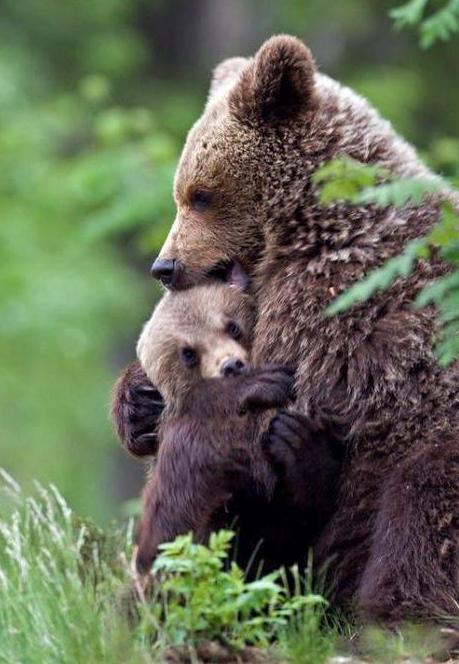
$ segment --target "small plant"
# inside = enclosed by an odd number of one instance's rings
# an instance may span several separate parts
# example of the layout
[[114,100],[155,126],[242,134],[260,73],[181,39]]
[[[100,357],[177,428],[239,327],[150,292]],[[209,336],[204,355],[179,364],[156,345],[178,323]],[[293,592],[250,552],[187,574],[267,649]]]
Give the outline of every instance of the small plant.
[[315,630],[327,605],[323,598],[310,592],[302,593],[297,572],[297,591],[291,595],[287,591],[279,571],[248,583],[241,569],[227,560],[233,532],[223,531],[213,534],[208,547],[193,543],[189,534],[163,546],[153,570],[157,590],[154,596],[139,605],[140,621],[128,623],[119,600],[134,601],[127,591],[132,583],[129,561],[132,549],[132,521],[127,528],[112,527],[103,531],[89,521],[76,516],[55,487],[44,488],[37,484],[37,496],[26,496],[10,476],[0,470],[3,486],[15,506],[9,516],[0,520],[0,662],[36,664],[73,664],[99,662],[113,664],[158,662],[168,646],[184,647],[187,651],[197,653],[199,644],[213,642],[235,650],[251,645],[263,648],[288,640],[284,635],[292,620],[297,627],[306,626],[303,641],[313,653]]
[[280,649],[291,664],[322,664],[328,660],[335,650],[336,634],[335,630],[329,628],[324,618],[324,607],[317,606],[313,612],[309,607],[304,610],[300,610],[297,615],[293,617],[279,638]]
[[393,664],[399,662],[410,662],[414,664],[421,664],[434,653],[442,651],[438,630],[428,628],[424,625],[407,624],[392,632],[374,626],[365,628],[361,636],[361,649],[370,660],[378,664]]
[[215,640],[236,649],[241,648],[248,644],[266,648],[288,624],[291,618],[312,613],[327,603],[322,597],[309,593],[305,595],[298,592],[290,596],[282,582],[280,572],[275,572],[252,582],[247,582],[242,571],[235,562],[228,563],[229,549],[234,533],[223,530],[212,534],[208,547],[193,543],[191,534],[178,537],[174,542],[163,545],[153,568],[153,576],[159,580],[159,601],[147,604],[144,608],[144,621],[151,624],[158,637],[175,646],[195,645],[204,640]]

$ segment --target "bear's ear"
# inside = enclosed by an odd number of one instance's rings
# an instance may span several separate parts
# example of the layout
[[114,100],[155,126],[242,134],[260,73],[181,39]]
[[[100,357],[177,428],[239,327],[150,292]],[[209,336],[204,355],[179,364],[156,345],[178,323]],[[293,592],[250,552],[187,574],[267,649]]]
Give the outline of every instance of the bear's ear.
[[229,101],[231,111],[241,122],[252,125],[263,123],[275,123],[297,117],[316,107],[316,96],[314,90],[314,81],[315,65],[311,52],[299,39],[285,35],[279,35],[271,38],[262,45],[251,63],[241,74],[239,81],[231,92]]
[[208,96],[208,101],[212,100],[227,91],[236,81],[242,70],[248,63],[248,59],[241,57],[235,57],[224,60],[214,69],[209,91]]

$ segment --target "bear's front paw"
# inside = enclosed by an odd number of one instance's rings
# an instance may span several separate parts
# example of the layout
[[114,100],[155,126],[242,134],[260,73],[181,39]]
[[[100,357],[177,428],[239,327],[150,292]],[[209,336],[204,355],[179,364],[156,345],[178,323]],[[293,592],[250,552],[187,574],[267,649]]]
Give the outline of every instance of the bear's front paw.
[[271,408],[278,408],[283,406],[291,399],[294,384],[295,372],[294,368],[278,365],[267,365],[254,371],[248,379],[242,394],[240,404],[241,412],[264,410]]
[[130,453],[136,456],[152,455],[156,453],[158,445],[158,441],[156,429],[159,418],[164,408],[164,402],[159,392],[148,379],[138,363],[134,363],[127,368],[118,381],[114,389],[112,405],[112,417],[120,440]]
[[295,412],[283,411],[273,418],[265,442],[265,452],[278,474],[283,489],[298,507],[316,509],[318,513],[329,508],[337,488],[340,465],[340,454],[336,447],[337,443],[327,432],[305,416]]

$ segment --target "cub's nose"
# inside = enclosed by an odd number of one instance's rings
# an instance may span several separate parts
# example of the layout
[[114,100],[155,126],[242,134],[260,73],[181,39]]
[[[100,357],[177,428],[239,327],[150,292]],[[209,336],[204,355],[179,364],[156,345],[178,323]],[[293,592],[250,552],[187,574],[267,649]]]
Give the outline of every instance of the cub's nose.
[[248,369],[247,365],[240,359],[232,358],[226,361],[225,361],[220,370],[221,375],[225,377],[234,376],[240,375],[246,373]]
[[151,267],[151,275],[156,279],[160,281],[163,285],[167,286],[171,286],[173,285],[176,273],[176,261],[169,259],[158,259],[154,261]]

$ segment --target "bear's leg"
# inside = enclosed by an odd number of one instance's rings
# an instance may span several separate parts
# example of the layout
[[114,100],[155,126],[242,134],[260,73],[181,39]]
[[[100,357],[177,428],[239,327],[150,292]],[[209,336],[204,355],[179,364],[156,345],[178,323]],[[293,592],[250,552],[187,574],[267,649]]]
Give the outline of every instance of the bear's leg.
[[427,620],[459,615],[459,441],[451,440],[426,445],[397,466],[382,493],[375,521],[369,558],[362,576],[357,598],[358,609],[365,619],[394,623],[402,620],[419,619]]
[[286,510],[295,510],[302,515],[302,520],[307,523],[311,538],[323,527],[335,507],[340,481],[340,474],[343,452],[328,431],[309,418],[295,411],[280,411],[272,421],[265,442],[265,452],[279,474],[279,490],[288,501],[289,505]]

